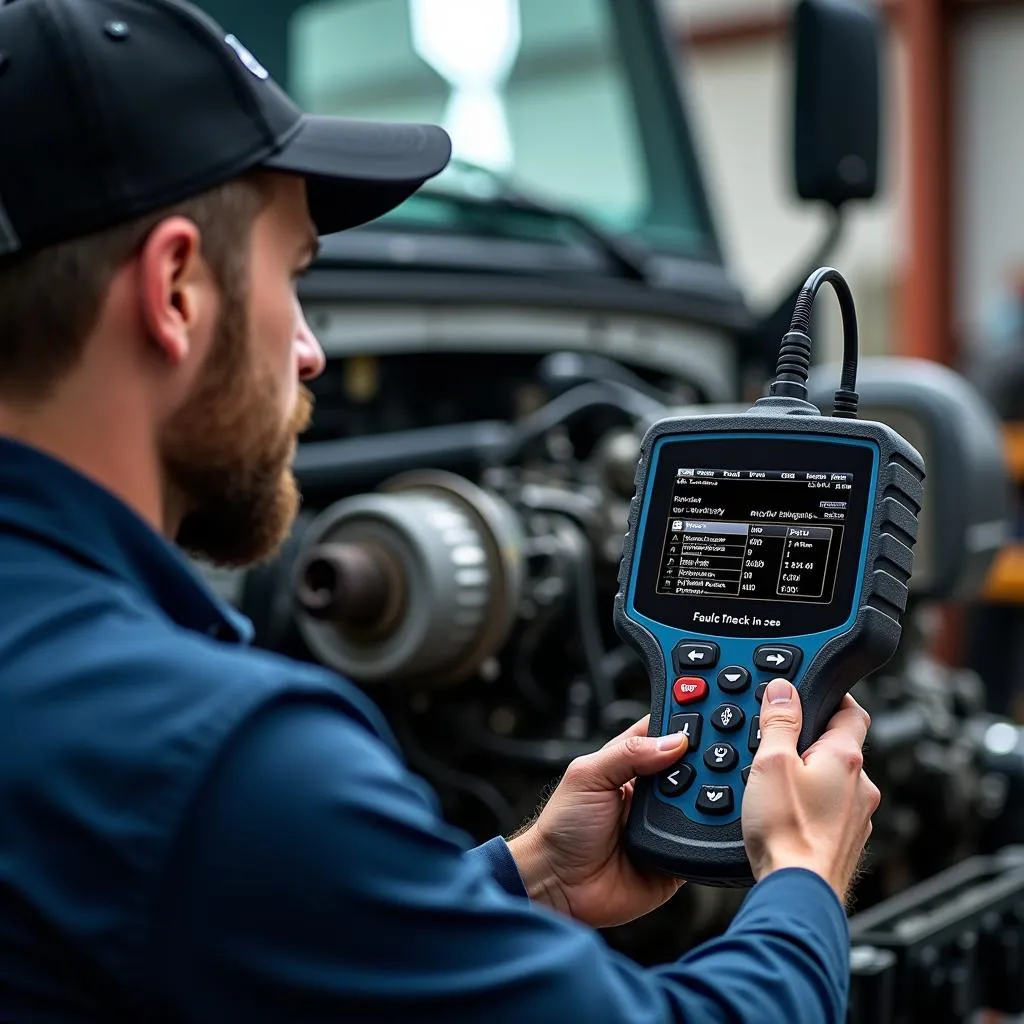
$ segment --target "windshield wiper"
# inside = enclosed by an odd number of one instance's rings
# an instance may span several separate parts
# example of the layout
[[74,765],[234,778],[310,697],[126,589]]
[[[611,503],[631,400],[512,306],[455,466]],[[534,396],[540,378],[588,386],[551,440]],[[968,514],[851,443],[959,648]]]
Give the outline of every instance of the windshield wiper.
[[486,180],[489,186],[485,193],[472,189],[449,188],[434,182],[424,188],[422,192],[435,196],[440,196],[457,204],[468,205],[480,210],[497,209],[535,215],[560,222],[576,229],[602,252],[615,266],[621,276],[633,280],[649,283],[648,272],[641,257],[582,213],[530,194],[498,171],[458,158],[452,158],[448,168],[463,171]]

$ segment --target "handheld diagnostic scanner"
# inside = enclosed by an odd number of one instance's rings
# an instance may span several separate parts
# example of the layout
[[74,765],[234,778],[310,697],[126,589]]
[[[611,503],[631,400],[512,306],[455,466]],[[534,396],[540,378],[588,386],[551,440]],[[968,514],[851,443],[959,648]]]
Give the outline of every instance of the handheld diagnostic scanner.
[[[803,710],[801,753],[818,737],[852,685],[889,661],[899,644],[923,496],[924,462],[917,450],[886,424],[857,419],[857,326],[852,296],[840,273],[825,267],[810,276],[800,293],[769,393],[743,413],[662,418],[648,430],[643,440],[615,602],[615,628],[643,659],[651,682],[651,736],[683,731],[689,739],[684,758],[657,776],[637,779],[626,831],[628,848],[635,859],[681,878],[716,885],[751,885],[753,880],[741,833],[742,794],[759,744],[759,709],[768,680],[782,676],[797,686]],[[811,346],[808,328],[815,294],[826,281],[837,291],[844,324],[844,362],[830,417],[806,399]]]

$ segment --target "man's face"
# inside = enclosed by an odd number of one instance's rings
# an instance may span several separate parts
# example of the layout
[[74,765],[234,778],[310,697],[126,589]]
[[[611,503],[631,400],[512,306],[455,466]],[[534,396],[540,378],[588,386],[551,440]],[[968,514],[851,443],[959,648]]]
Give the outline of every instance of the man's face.
[[323,354],[304,321],[295,293],[296,278],[311,260],[316,239],[308,216],[304,183],[299,179],[276,174],[269,179],[271,199],[253,227],[248,279],[224,282],[219,318],[208,358],[191,395],[164,431],[161,450],[170,480],[186,500],[188,509],[175,540],[188,553],[218,565],[238,567],[252,564],[272,556],[289,533],[301,502],[291,467],[297,436],[307,427],[312,411],[312,396],[299,380],[315,376],[323,369]]

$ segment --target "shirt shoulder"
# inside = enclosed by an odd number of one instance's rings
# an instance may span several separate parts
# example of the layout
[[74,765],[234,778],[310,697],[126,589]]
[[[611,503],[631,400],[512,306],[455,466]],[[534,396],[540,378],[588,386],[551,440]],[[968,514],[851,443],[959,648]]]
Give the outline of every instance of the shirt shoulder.
[[161,891],[152,966],[155,998],[184,1019],[397,1019],[430,1011],[425,1002],[429,988],[443,1005],[485,964],[501,960],[497,933],[530,913],[529,902],[498,874],[519,876],[509,853],[496,873],[500,840],[472,851],[470,837],[443,820],[431,788],[399,763],[376,737],[327,709],[302,703],[267,710],[249,721],[226,748],[193,807]]
[[151,602],[115,578],[54,558],[54,573],[42,571],[35,556],[20,574],[17,565],[5,564],[0,595],[0,863],[5,865],[1,888],[18,898],[0,896],[0,933],[11,927],[31,946],[36,920],[46,920],[66,945],[94,963],[113,985],[130,991],[137,985],[162,876],[190,806],[233,736],[263,710],[296,701],[319,705],[398,760],[398,749],[380,712],[351,683],[325,670],[244,645],[223,642],[176,625]]
[[179,625],[149,598],[123,581],[65,559],[54,558],[41,567],[34,555],[22,574],[9,564],[4,565],[4,587],[0,589],[0,679],[9,679],[9,688],[0,691],[0,706],[9,699],[13,705],[31,691],[34,703],[42,702],[46,710],[53,710],[47,699],[59,691],[64,699],[79,699],[106,716],[130,716],[143,710],[156,716],[186,702],[203,715],[222,713],[216,709],[258,703],[283,688],[321,693],[390,740],[390,734],[374,704],[348,680],[321,667],[240,643],[225,641],[215,627],[205,634]]

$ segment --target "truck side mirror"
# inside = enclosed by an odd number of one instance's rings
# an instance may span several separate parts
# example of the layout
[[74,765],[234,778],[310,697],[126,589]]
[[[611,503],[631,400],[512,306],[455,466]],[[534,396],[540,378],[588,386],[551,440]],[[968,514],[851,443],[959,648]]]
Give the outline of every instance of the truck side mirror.
[[795,63],[794,157],[797,194],[803,199],[824,201],[837,208],[849,200],[873,198],[877,188],[879,162],[881,27],[877,5],[865,0],[800,0],[793,15],[792,38]]

